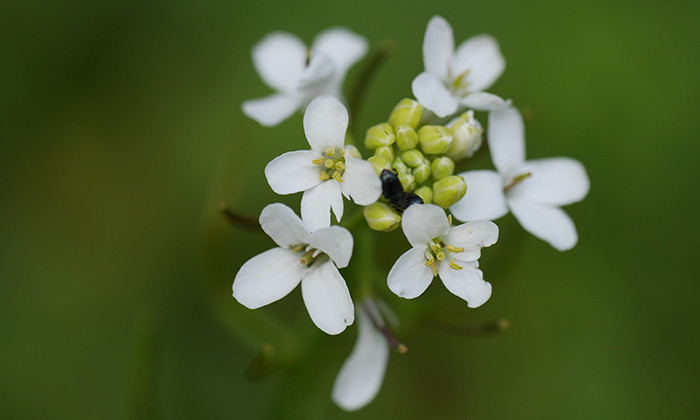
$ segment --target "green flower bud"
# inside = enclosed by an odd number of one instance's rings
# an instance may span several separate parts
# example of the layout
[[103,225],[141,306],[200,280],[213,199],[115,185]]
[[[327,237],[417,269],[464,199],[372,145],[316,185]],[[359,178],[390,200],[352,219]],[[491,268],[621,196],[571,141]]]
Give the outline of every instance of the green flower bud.
[[433,193],[432,189],[428,186],[422,186],[414,191],[414,193],[421,197],[426,205],[432,203]]
[[393,146],[380,146],[375,149],[375,156],[380,156],[391,162],[395,159],[395,155]]
[[392,166],[399,174],[404,173],[408,173],[409,169],[405,164],[400,158],[396,158],[392,163]]
[[359,151],[355,146],[351,145],[347,145],[346,147],[345,145],[345,154],[358,159],[362,159],[362,157]]
[[453,175],[441,179],[433,184],[433,203],[438,205],[443,208],[446,209],[459,201],[465,195],[467,187],[466,183],[462,177]]
[[389,146],[395,142],[395,136],[393,127],[387,123],[383,123],[370,127],[367,131],[365,139],[365,146],[369,149],[374,149],[381,146]]
[[371,229],[378,231],[388,232],[393,230],[400,226],[401,216],[391,207],[384,203],[376,202],[368,206],[364,207],[363,212],[364,218]]
[[412,191],[415,189],[416,185],[415,178],[412,174],[399,172],[398,177],[405,191]]
[[381,156],[373,156],[367,159],[367,160],[373,167],[378,176],[384,169],[391,169],[391,164],[388,160]]
[[450,124],[450,130],[453,135],[453,141],[446,155],[456,161],[467,157],[471,157],[480,147],[482,143],[482,137],[483,129],[479,121],[474,118],[474,112],[471,110],[464,113]]
[[450,158],[446,157],[441,157],[434,159],[431,165],[431,170],[433,179],[438,180],[444,178],[453,174],[455,166],[455,164]]
[[414,128],[407,124],[404,124],[399,126],[396,130],[396,145],[402,150],[407,150],[416,148],[419,142],[418,134]]
[[420,128],[418,132],[419,139],[422,151],[426,154],[441,154],[446,152],[449,148],[453,140],[451,132],[447,127],[434,125],[427,125]]
[[408,166],[412,168],[416,167],[424,162],[424,156],[419,150],[413,149],[403,152],[401,155],[401,160]]
[[400,125],[407,124],[413,128],[417,128],[423,113],[423,107],[416,101],[409,99],[404,99],[399,102],[390,115],[388,122],[397,130]]
[[422,163],[417,167],[412,169],[412,173],[415,178],[416,184],[420,184],[428,180],[431,174],[430,166],[426,163]]

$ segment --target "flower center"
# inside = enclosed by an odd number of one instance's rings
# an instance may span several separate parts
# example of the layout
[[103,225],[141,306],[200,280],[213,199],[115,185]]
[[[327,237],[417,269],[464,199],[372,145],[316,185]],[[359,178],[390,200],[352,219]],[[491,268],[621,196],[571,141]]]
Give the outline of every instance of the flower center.
[[294,246],[290,246],[290,249],[295,252],[304,252],[300,259],[300,263],[308,267],[319,258],[323,255],[325,255],[321,250],[314,248],[310,245],[298,245]]
[[314,164],[321,166],[321,172],[318,178],[323,181],[333,179],[342,184],[342,176],[345,170],[345,150],[343,149],[336,150],[332,148],[325,150],[321,157],[313,161]]
[[526,172],[513,177],[513,178],[509,183],[504,186],[504,192],[507,192],[520,183],[531,176],[532,176],[532,172]]
[[[435,237],[429,244],[425,252],[426,263],[424,264],[432,268],[434,276],[437,276],[440,263],[447,258],[446,251],[449,253],[459,253],[464,251],[464,248],[459,247],[455,247],[449,244],[446,244]],[[451,269],[459,270],[463,268],[456,263],[454,259],[449,259],[449,265]]]
[[447,86],[450,91],[454,94],[461,97],[466,97],[470,93],[469,88],[469,83],[467,77],[470,71],[469,68],[463,72],[452,79],[451,83]]

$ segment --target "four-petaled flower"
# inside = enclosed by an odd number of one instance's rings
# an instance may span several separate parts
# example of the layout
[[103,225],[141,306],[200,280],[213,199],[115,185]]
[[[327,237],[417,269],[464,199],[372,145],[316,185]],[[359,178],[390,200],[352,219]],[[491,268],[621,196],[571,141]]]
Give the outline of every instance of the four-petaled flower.
[[500,51],[497,41],[489,35],[478,35],[464,41],[455,52],[452,28],[446,20],[439,16],[434,16],[428,23],[423,44],[423,55],[425,71],[417,76],[412,83],[413,94],[420,103],[439,117],[445,117],[453,114],[462,106],[480,110],[493,110],[507,106],[509,102],[495,95],[483,91],[491,86],[502,73],[505,67],[505,60]]
[[337,269],[347,267],[352,253],[353,239],[349,231],[339,226],[326,227],[317,230],[309,231],[302,220],[288,207],[278,202],[264,208],[260,216],[261,228],[280,246],[257,255],[244,264],[235,277],[232,288],[234,297],[242,304],[252,310],[276,301],[287,295],[301,282],[302,296],[311,319],[320,329],[329,334],[339,334],[354,321],[354,307],[346,283]]
[[573,248],[578,240],[576,228],[570,217],[559,207],[581,201],[589,191],[589,179],[585,169],[580,162],[572,158],[560,157],[525,161],[525,141],[523,120],[517,109],[507,109],[489,113],[488,142],[493,163],[498,172],[487,170],[471,171],[459,174],[464,178],[468,186],[468,191],[462,200],[449,208],[455,218],[462,221],[487,219],[494,220],[506,215],[509,209],[524,228],[535,236],[545,241],[558,250],[563,251]]
[[330,214],[331,208],[339,222],[343,214],[343,194],[359,205],[368,205],[374,203],[381,195],[381,183],[371,164],[361,159],[356,149],[351,146],[343,147],[348,121],[348,114],[346,109],[335,97],[326,95],[314,99],[309,105],[304,115],[303,122],[305,133],[312,150],[287,152],[271,161],[265,168],[265,175],[273,191],[279,194],[288,194],[304,191],[301,202],[301,215],[307,225],[312,231],[319,228],[330,226]]
[[443,209],[435,205],[412,205],[404,213],[402,219],[402,227],[406,237],[413,248],[404,253],[394,264],[388,275],[388,286],[398,296],[409,299],[417,297],[425,291],[435,276],[439,276],[447,289],[452,293],[466,301],[469,307],[474,308],[480,306],[490,298],[492,288],[491,284],[483,280],[483,274],[477,266],[481,248],[490,246],[496,242],[498,237],[498,227],[490,221],[475,221],[452,227]]
[[330,28],[317,35],[309,50],[298,37],[286,32],[273,32],[262,39],[252,50],[253,63],[263,81],[279,92],[266,97],[243,102],[243,113],[265,126],[274,126],[292,115],[296,110],[304,107],[315,97],[328,93],[342,99],[341,87],[346,73],[352,65],[365,55],[368,48],[367,41],[362,37],[344,28]]

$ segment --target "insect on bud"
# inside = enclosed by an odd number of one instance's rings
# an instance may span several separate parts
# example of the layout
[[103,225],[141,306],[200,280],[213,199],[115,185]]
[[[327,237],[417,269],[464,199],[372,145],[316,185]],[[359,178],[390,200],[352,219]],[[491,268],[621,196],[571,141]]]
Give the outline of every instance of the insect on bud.
[[427,186],[422,186],[414,191],[414,193],[422,198],[425,204],[432,204],[433,192],[431,188]]

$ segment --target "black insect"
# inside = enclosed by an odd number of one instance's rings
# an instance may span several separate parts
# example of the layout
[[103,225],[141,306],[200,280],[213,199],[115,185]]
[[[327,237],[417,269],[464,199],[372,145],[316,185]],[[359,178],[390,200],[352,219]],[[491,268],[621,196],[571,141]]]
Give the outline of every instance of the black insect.
[[403,187],[396,173],[390,170],[385,169],[380,173],[380,178],[382,185],[382,195],[388,200],[388,204],[401,213],[413,204],[422,204],[424,203],[421,197],[413,193],[404,191]]

